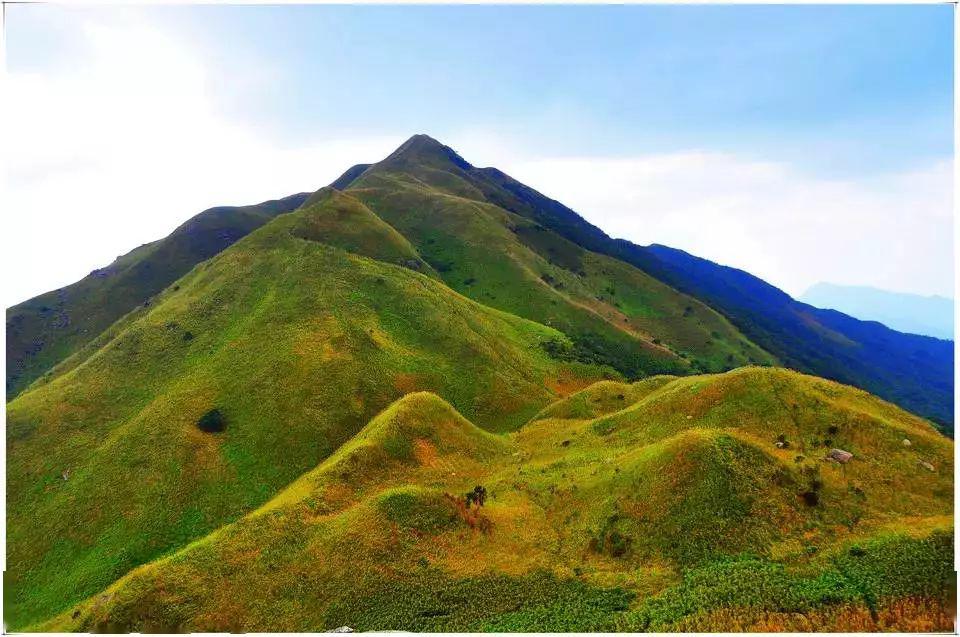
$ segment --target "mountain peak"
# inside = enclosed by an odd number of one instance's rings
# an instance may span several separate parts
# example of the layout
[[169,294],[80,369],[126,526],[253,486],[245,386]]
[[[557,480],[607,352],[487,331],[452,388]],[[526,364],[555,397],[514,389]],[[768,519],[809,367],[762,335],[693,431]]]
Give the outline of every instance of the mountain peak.
[[406,141],[381,163],[413,163],[431,165],[446,164],[451,163],[461,169],[466,170],[473,169],[472,165],[462,158],[456,151],[433,138],[425,134],[415,134]]

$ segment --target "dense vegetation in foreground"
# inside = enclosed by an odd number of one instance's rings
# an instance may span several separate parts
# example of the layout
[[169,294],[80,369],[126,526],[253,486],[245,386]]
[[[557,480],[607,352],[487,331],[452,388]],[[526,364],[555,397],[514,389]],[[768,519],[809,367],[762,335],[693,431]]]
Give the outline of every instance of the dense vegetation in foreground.
[[[719,630],[730,629],[865,630],[881,629],[950,630],[954,581],[952,526],[952,443],[925,422],[852,388],[778,369],[746,368],[720,375],[653,378],[633,384],[603,381],[547,407],[514,434],[490,434],[475,426],[434,393],[412,393],[389,406],[332,455],[258,510],[177,552],[133,571],[114,585],[38,628],[48,630],[143,631],[314,631],[346,624],[358,629],[451,630]],[[823,459],[834,446],[854,452],[845,465]],[[481,486],[485,499],[465,498]]]
[[[122,258],[116,268],[76,285],[89,293],[64,297],[64,313],[87,328],[61,333],[57,323],[35,323],[27,303],[7,356],[36,328],[57,348],[39,348],[25,369],[38,378],[7,404],[7,568],[4,581],[5,622],[17,630],[318,630],[348,623],[355,628],[465,630],[943,629],[951,618],[953,444],[926,421],[860,390],[772,366],[793,360],[790,349],[763,347],[710,305],[602,249],[588,250],[583,219],[496,171],[475,168],[435,141],[418,135],[381,163],[349,170],[332,188],[254,207],[208,211],[165,240]],[[117,301],[84,319],[96,297]]]

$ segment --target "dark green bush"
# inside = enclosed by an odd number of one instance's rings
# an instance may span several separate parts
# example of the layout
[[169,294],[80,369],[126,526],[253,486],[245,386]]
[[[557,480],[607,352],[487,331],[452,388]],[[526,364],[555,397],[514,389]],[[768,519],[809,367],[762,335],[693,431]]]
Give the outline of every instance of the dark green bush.
[[226,424],[225,418],[219,409],[214,408],[203,415],[197,422],[197,427],[201,430],[208,433],[216,433],[224,431]]
[[464,499],[467,507],[474,503],[481,507],[485,504],[487,497],[487,490],[481,485],[476,485],[473,490],[465,494]]

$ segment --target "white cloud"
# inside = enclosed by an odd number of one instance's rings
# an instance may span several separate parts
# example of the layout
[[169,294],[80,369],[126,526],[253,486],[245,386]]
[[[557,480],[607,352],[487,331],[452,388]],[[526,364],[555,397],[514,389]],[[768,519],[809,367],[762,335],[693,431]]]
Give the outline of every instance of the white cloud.
[[754,273],[796,296],[818,281],[875,286],[892,290],[953,296],[952,164],[946,160],[909,173],[857,180],[829,180],[802,174],[785,164],[759,161],[706,150],[625,158],[595,158],[516,159],[511,165],[499,165],[518,179],[573,208],[609,234],[642,244],[660,243]]
[[3,134],[6,157],[4,211],[4,302],[8,306],[44,291],[68,284],[142,243],[161,238],[190,216],[213,205],[246,204],[320,187],[331,181],[350,165],[389,154],[404,138],[332,139],[311,140],[295,148],[278,145],[247,124],[223,118],[209,92],[210,78],[204,62],[188,45],[150,25],[127,21],[122,24],[87,20],[83,23],[84,57],[63,68],[41,73],[9,73],[6,78]]
[[[226,118],[217,106],[208,65],[198,51],[154,25],[128,19],[121,23],[89,19],[83,23],[83,51],[63,67],[41,73],[14,73],[7,75],[3,138],[7,159],[4,200],[4,302],[8,305],[72,282],[137,245],[162,237],[187,218],[209,206],[251,203],[325,185],[352,164],[383,158],[414,130],[389,137],[307,140],[295,146],[282,145],[250,124]],[[658,242],[752,272],[796,295],[817,281],[871,285],[894,290],[953,295],[951,165],[945,161],[910,173],[871,179],[832,181],[803,174],[786,165],[704,150],[624,158],[582,157],[537,158],[486,132],[466,129],[444,140],[474,163],[494,165],[574,209],[611,234],[643,244]],[[269,82],[270,75],[260,68],[243,82]]]

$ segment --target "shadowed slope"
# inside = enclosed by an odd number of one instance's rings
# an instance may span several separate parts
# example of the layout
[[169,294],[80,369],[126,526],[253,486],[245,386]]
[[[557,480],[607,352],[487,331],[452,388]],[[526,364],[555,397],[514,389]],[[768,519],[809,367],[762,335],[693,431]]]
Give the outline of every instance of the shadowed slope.
[[642,247],[622,239],[613,239],[566,207],[493,168],[476,170],[497,187],[483,190],[488,199],[506,209],[528,217],[588,250],[631,264],[676,289],[698,299],[726,316],[747,338],[791,368],[860,387],[926,417],[935,418],[950,434],[953,421],[953,343],[897,332],[871,321],[862,321],[831,310],[820,310],[796,301],[783,292],[749,273],[723,266],[662,245]]
[[[738,627],[737,617],[774,629],[790,623],[776,613],[806,613],[809,630],[925,626],[938,631],[948,627],[952,571],[951,441],[935,433],[929,424],[858,390],[779,369],[750,369],[635,386],[630,407],[592,419],[539,417],[509,437],[492,436],[473,426],[434,394],[414,393],[391,405],[327,460],[258,511],[163,560],[146,565],[42,628],[47,630],[312,631],[346,624],[360,630],[674,630],[688,625],[711,631]],[[824,461],[822,444],[797,463],[794,448],[777,448],[777,433],[796,425],[789,406],[792,399],[821,406],[788,440],[838,422],[837,444],[856,449],[854,459],[842,466]],[[483,483],[489,495],[484,507],[465,508],[458,494]],[[604,382],[579,395],[606,397],[614,387]],[[569,412],[569,399],[547,410],[541,414]],[[812,505],[801,494],[814,487],[821,499]],[[937,464],[935,472],[916,464],[919,459]],[[786,410],[770,407],[786,399]]]
[[190,219],[165,238],[139,247],[74,284],[39,296],[7,309],[6,392],[9,401],[38,377],[92,340],[123,315],[146,302],[201,261],[209,258],[276,216],[296,209],[308,197],[307,192],[251,206],[211,208]]
[[953,343],[929,337],[900,333],[875,322],[859,320],[832,310],[822,310],[796,301],[778,289],[743,271],[719,265],[664,246],[653,245],[645,250],[656,258],[646,268],[662,280],[700,298],[720,310],[756,342],[779,357],[784,363],[799,370],[857,386],[921,415],[936,419],[948,434],[952,434],[954,381],[953,376]]
[[[130,568],[203,535],[255,507],[330,454],[389,402],[409,391],[427,389],[439,393],[481,425],[494,429],[515,429],[556,395],[549,388],[561,379],[575,387],[603,376],[596,368],[550,360],[541,343],[564,338],[557,331],[476,304],[424,275],[294,236],[292,228],[310,226],[311,215],[328,213],[313,207],[279,218],[194,270],[144,308],[115,324],[95,344],[59,366],[54,373],[7,405],[8,556],[5,592],[7,619],[13,626],[45,616],[106,585]],[[224,433],[208,434],[196,427],[199,418],[216,408],[227,422]],[[382,234],[381,248],[397,238],[389,227],[372,219],[366,232]],[[336,236],[356,238],[353,228]]]

